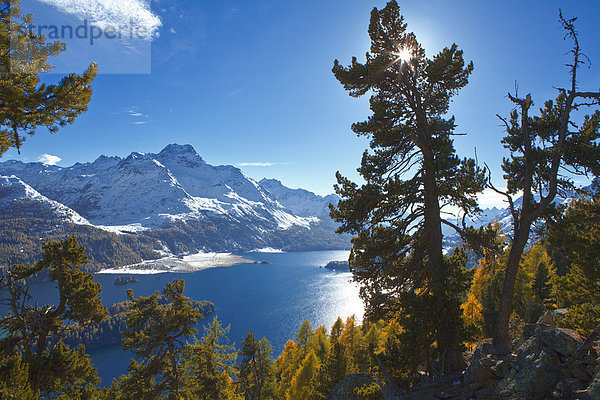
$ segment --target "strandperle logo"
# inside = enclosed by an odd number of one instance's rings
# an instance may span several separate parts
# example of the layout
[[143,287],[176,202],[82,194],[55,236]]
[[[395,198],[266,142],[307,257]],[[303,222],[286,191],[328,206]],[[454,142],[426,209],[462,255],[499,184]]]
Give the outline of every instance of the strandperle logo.
[[88,16],[75,6],[70,8],[42,6],[31,0],[19,2],[18,11],[11,15],[10,30],[10,46],[11,72],[19,74],[26,74],[33,70],[41,68],[47,73],[80,73],[88,68],[92,62],[97,63],[100,74],[151,74],[152,41],[158,37],[160,20],[148,19],[146,15],[127,15],[118,6],[107,6],[95,15]]
[[55,41],[59,40],[65,47],[62,49],[66,50],[66,47],[65,40],[85,40],[92,46],[100,40],[104,39],[111,40],[121,40],[125,39],[146,40],[152,36],[152,32],[147,27],[137,24],[132,18],[129,24],[118,26],[108,26],[101,28],[84,19],[83,23],[76,26],[70,25],[40,25],[32,24],[26,25],[30,37],[42,36],[49,40]]

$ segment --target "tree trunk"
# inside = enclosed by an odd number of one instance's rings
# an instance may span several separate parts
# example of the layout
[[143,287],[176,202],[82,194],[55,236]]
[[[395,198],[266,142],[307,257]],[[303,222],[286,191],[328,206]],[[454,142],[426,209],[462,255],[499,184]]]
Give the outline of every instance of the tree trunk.
[[[427,245],[428,266],[430,283],[430,290],[435,302],[435,312],[438,317],[437,324],[441,329],[438,329],[436,337],[438,345],[439,356],[443,363],[448,359],[450,354],[455,348],[457,338],[454,331],[442,328],[453,326],[452,322],[447,320],[448,314],[445,310],[446,305],[445,286],[445,278],[448,274],[444,271],[443,256],[441,220],[439,201],[437,193],[437,186],[435,180],[435,167],[433,155],[430,151],[423,151],[424,159],[424,220]],[[441,371],[443,375],[446,371]]]
[[442,267],[442,235],[440,209],[435,178],[435,168],[433,156],[430,151],[423,151],[424,157],[424,161],[423,165],[424,171],[424,218],[425,230],[429,260],[427,261],[432,272],[432,280],[441,277],[433,272],[439,272]]
[[522,255],[529,237],[529,231],[531,223],[528,223],[521,218],[521,223],[515,235],[513,243],[510,250],[508,262],[506,268],[502,294],[494,332],[493,343],[494,351],[499,354],[508,354],[511,348],[511,344],[509,334],[509,323],[513,308],[514,291],[515,287],[516,279]]

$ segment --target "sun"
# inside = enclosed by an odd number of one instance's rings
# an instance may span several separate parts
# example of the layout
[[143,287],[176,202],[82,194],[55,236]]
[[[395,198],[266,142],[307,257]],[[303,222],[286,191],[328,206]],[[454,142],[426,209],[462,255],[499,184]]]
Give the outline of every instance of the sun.
[[397,52],[393,53],[397,58],[396,57],[396,62],[403,62],[408,63],[413,57],[412,52],[407,48],[400,48]]

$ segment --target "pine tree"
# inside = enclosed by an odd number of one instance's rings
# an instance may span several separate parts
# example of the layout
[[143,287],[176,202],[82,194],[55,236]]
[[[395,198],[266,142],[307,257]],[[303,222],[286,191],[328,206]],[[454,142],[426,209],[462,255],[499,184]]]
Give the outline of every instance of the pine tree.
[[60,54],[62,50],[61,42],[47,43],[44,37],[33,32],[26,26],[33,22],[31,16],[21,14],[18,0],[1,0],[0,5],[0,47],[3,51],[0,55],[0,157],[10,148],[20,149],[25,135],[33,135],[39,127],[46,127],[53,134],[61,127],[73,123],[77,116],[86,111],[92,92],[91,83],[97,73],[97,66],[93,63],[82,75],[70,74],[64,77],[58,84],[48,85],[40,83],[40,75],[48,73],[52,68],[47,58]]
[[378,364],[377,357],[382,353],[385,344],[385,340],[382,332],[383,328],[379,323],[372,323],[364,336],[364,350],[366,354],[367,368],[364,370],[368,370],[369,372],[373,372]]
[[339,341],[345,348],[352,361],[353,364],[363,366],[364,364],[363,340],[361,328],[356,324],[355,315],[347,318],[346,322]]
[[343,332],[344,326],[343,320],[339,317],[338,317],[331,329],[330,338],[332,343],[334,343],[338,341],[341,336],[342,332]]
[[309,349],[313,350],[321,362],[325,360],[329,351],[330,345],[330,341],[327,335],[326,330],[324,326],[319,326],[314,332],[310,341],[309,345]]
[[158,292],[150,296],[135,298],[131,288],[126,292],[130,303],[127,318],[127,329],[123,333],[122,345],[124,350],[131,350],[138,361],[132,360],[129,367],[129,374],[121,380],[121,389],[125,398],[157,399],[165,396],[170,400],[179,400],[186,388],[184,354],[186,344],[185,340],[194,336],[198,331],[194,327],[202,316],[196,309],[191,306],[190,301],[183,293],[185,286],[184,280],[175,280],[171,283],[167,283],[163,291],[163,298],[166,304],[161,304]]
[[329,394],[336,384],[340,382],[348,375],[356,371],[353,364],[351,357],[342,343],[336,341],[331,345],[330,350],[326,358],[322,363],[320,374],[321,375],[320,382],[318,389],[321,394],[325,397]]
[[550,271],[548,267],[545,263],[539,263],[532,284],[532,288],[537,301],[541,302],[543,304],[547,304],[551,299],[552,291],[551,276]]
[[[337,173],[336,191],[343,199],[331,213],[332,217],[343,225],[338,231],[355,234],[350,262],[355,279],[361,286],[361,295],[366,303],[367,318],[376,320],[404,312],[406,301],[421,308],[426,304],[430,311],[422,314],[424,324],[435,330],[433,334],[420,335],[423,340],[433,340],[437,348],[437,357],[446,360],[445,367],[458,368],[462,328],[460,324],[460,300],[463,293],[453,293],[446,289],[450,281],[464,281],[467,277],[462,269],[449,264],[442,254],[442,223],[452,227],[465,235],[464,230],[440,216],[444,207],[451,205],[470,215],[478,211],[475,195],[484,188],[484,172],[470,159],[460,159],[455,153],[452,137],[455,126],[454,118],[445,118],[452,96],[465,86],[473,69],[472,63],[465,65],[463,54],[455,44],[429,59],[413,34],[409,33],[396,1],[390,1],[384,9],[372,11],[369,29],[371,48],[363,65],[354,57],[349,67],[342,67],[336,59],[333,69],[334,74],[351,96],[358,97],[369,94],[372,114],[367,121],[353,124],[355,134],[369,137],[371,150],[364,153],[359,171],[366,183],[360,187]],[[447,363],[449,357],[458,363]]]
[[297,347],[299,348],[301,352],[303,357],[308,353],[310,343],[314,334],[312,327],[309,320],[305,320],[302,324],[298,331],[295,335],[296,343]]
[[[513,232],[494,335],[494,347],[497,352],[504,353],[510,351],[509,322],[514,306],[515,285],[524,249],[529,239],[531,228],[539,219],[551,217],[556,212],[553,202],[557,194],[574,190],[571,175],[600,175],[600,130],[600,110],[583,117],[583,122],[579,124],[572,120],[573,111],[582,111],[583,107],[600,106],[600,92],[586,92],[579,90],[577,83],[578,71],[585,58],[581,51],[578,35],[574,25],[575,19],[566,20],[560,13],[560,20],[568,38],[574,43],[570,53],[574,59],[570,65],[570,88],[558,88],[559,93],[555,101],[546,101],[538,116],[531,116],[532,98],[530,94],[521,99],[517,94],[508,96],[517,108],[511,113],[509,121],[504,119],[507,134],[502,142],[510,152],[510,157],[504,159],[502,167],[507,184],[507,192],[496,189],[490,182],[490,187],[507,198],[513,220]],[[522,194],[522,202],[520,207],[514,202],[513,195]]]
[[[75,236],[59,242],[43,243],[43,258],[34,266],[17,265],[10,268],[2,278],[0,290],[8,296],[2,301],[9,306],[11,311],[9,315],[0,320],[0,329],[3,333],[0,344],[3,356],[1,362],[7,360],[15,366],[17,375],[22,376],[18,370],[26,367],[28,372],[28,385],[33,393],[47,398],[62,395],[74,397],[88,395],[96,390],[94,386],[100,381],[82,345],[77,349],[72,349],[61,341],[67,322],[84,326],[92,322],[98,323],[106,317],[107,311],[103,305],[99,296],[101,289],[100,285],[92,280],[94,276],[81,270],[87,262],[84,247],[79,245]],[[58,289],[58,303],[54,305],[40,305],[29,296],[25,280],[43,272],[48,272],[51,282],[55,282]]]
[[32,389],[29,381],[28,366],[23,363],[20,355],[12,355],[0,354],[0,398],[10,400],[35,400],[39,398]]

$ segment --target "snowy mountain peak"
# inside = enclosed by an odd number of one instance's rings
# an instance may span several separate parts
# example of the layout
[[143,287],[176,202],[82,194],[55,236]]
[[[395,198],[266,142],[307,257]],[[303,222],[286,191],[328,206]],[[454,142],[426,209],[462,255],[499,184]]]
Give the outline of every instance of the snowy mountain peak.
[[169,144],[158,154],[158,158],[162,160],[170,160],[180,162],[187,164],[204,164],[205,162],[192,146],[188,144],[184,145],[174,144]]
[[0,175],[5,177],[0,183],[0,215],[10,215],[12,207],[32,205],[31,210],[39,210],[38,202],[53,215],[62,215],[66,220],[83,223],[91,223],[102,229],[117,232],[154,232],[164,236],[164,244],[174,253],[203,249],[222,250],[258,248],[268,246],[279,248],[311,249],[332,246],[347,246],[348,237],[339,237],[334,232],[337,227],[328,215],[328,203],[337,203],[339,198],[332,196],[322,197],[301,189],[288,189],[279,182],[261,185],[233,166],[215,166],[205,163],[191,145],[170,144],[157,154],[134,152],[125,158],[101,156],[92,163],[79,163],[70,167],[46,166],[38,163],[0,162]]
[[318,212],[298,214],[279,203],[253,180],[242,173],[241,169],[231,166],[213,166],[205,163],[192,146],[172,144],[164,148],[159,154],[134,152],[125,158],[100,156],[94,163],[77,164],[66,168],[59,167],[47,168],[37,164],[13,163],[0,163],[0,175],[16,175],[38,192],[76,211],[93,223],[101,226],[138,224],[154,228],[163,227],[175,220],[202,221],[213,219],[251,226],[257,231],[288,228],[292,226],[310,227],[311,223],[316,223],[323,214]]

